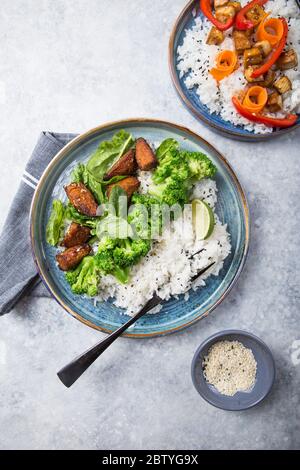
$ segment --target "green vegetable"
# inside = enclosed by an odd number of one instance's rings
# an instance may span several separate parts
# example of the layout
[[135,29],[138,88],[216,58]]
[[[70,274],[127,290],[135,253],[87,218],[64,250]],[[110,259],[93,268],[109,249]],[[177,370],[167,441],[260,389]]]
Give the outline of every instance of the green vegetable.
[[159,162],[159,164],[153,174],[153,183],[149,189],[149,193],[159,199],[160,202],[171,206],[177,204],[183,205],[189,201],[189,192],[196,181],[214,176],[216,168],[209,158],[205,154],[198,152],[181,151],[177,142],[173,139],[167,139],[161,143],[156,152]]
[[97,266],[100,271],[105,274],[111,274],[115,276],[117,280],[118,280],[122,283],[128,282],[129,276],[129,271],[126,267],[122,267],[117,264],[114,258],[114,251],[118,243],[118,240],[110,238],[109,235],[101,238],[98,248],[98,251],[94,258]]
[[95,296],[98,292],[98,286],[100,278],[99,273],[99,269],[95,261],[95,256],[86,256],[75,270],[70,271],[65,274],[66,279],[71,286],[72,291],[76,294],[86,294],[90,296]]
[[128,217],[128,221],[133,228],[136,236],[143,239],[151,239],[155,238],[162,233],[163,211],[164,209],[158,199],[148,194],[135,193],[132,197],[132,204],[129,210]]
[[146,239],[150,237],[150,227],[149,214],[146,206],[139,204],[134,204],[130,208],[127,220],[134,232],[134,236],[132,238],[140,237],[141,238]]
[[117,266],[116,266],[114,271],[113,274],[117,280],[123,284],[125,284],[128,282],[129,278],[129,270],[130,269],[126,268],[123,269]]
[[104,187],[111,184],[118,182],[126,178],[127,176],[128,175],[120,176],[122,175],[119,175],[115,176],[108,180],[104,180],[102,183],[102,184]]
[[156,184],[152,184],[149,188],[149,193],[159,199],[163,203],[172,206],[178,204],[182,206],[188,202],[188,186],[185,180],[179,178],[173,177],[168,177],[164,183]]
[[46,240],[50,245],[55,246],[58,244],[60,238],[64,223],[64,219],[65,211],[63,204],[60,200],[53,200],[52,206],[52,210],[46,227]]
[[109,213],[110,213],[119,217],[123,217],[127,215],[127,209],[128,199],[126,191],[122,188],[117,185],[112,188],[109,199],[108,204],[109,202]]
[[124,130],[121,130],[117,133],[116,133],[110,141],[103,141],[94,153],[89,160],[87,164],[87,168],[88,172],[92,175],[95,180],[99,182],[103,182],[103,178],[108,169],[127,151],[132,147],[134,143],[134,139],[129,133]]
[[190,172],[191,177],[195,178],[196,180],[200,180],[204,178],[210,178],[214,176],[217,170],[215,166],[209,158],[204,154],[200,152],[184,152],[184,156],[188,164]]
[[97,181],[87,169],[85,165],[80,162],[75,168],[72,173],[72,182],[82,182],[92,193],[99,204],[102,204],[105,200],[105,194],[104,196],[105,191],[103,189],[103,185]]
[[68,203],[64,215],[66,220],[69,220],[77,223],[81,225],[89,227],[93,229],[96,229],[97,224],[99,220],[99,217],[95,217],[95,218],[87,216],[84,215],[79,213],[71,204],[72,203]]
[[165,157],[168,152],[173,150],[177,150],[179,149],[179,145],[177,141],[174,139],[170,138],[164,140],[157,149],[156,152],[156,156],[159,161],[160,161]]
[[144,256],[149,252],[151,245],[149,240],[145,240],[141,239],[133,240],[126,239],[121,241],[121,246],[117,246],[113,251],[113,257],[116,264],[117,265],[123,268],[125,267],[129,267],[136,263]]
[[106,217],[99,221],[96,227],[96,233],[99,239],[106,235],[112,238],[116,238],[123,239],[128,237],[132,237],[134,236],[132,228],[126,219],[110,214],[109,213]]
[[152,196],[146,193],[147,194],[138,193],[134,193],[132,196],[131,201],[132,205],[136,204],[140,204],[144,205],[147,209],[148,211],[153,205],[157,205],[160,204],[159,200]]

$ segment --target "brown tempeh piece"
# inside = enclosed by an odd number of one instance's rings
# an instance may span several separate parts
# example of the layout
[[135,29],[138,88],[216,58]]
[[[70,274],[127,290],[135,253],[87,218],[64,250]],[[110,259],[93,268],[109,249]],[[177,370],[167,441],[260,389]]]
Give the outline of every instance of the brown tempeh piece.
[[136,173],[137,169],[137,164],[135,158],[135,153],[133,149],[131,149],[120,158],[110,169],[104,176],[104,180],[108,180],[115,176],[123,176],[132,175]]
[[157,160],[155,155],[153,151],[150,146],[144,138],[139,138],[136,142],[136,159],[138,166],[141,170],[147,171],[154,168],[157,164]]
[[91,235],[90,234],[90,228],[86,227],[74,222],[72,222],[67,231],[65,234],[63,241],[61,242],[61,246],[66,246],[64,247],[69,248],[78,245],[85,244],[89,239]]
[[84,215],[93,217],[97,215],[97,209],[98,205],[92,193],[84,184],[80,182],[81,183],[72,183],[64,187],[65,190],[70,202],[80,213]]
[[277,112],[281,110],[283,106],[283,102],[282,97],[277,91],[275,91],[268,95],[267,107],[269,112],[273,113]]
[[280,70],[286,70],[294,68],[296,68],[298,64],[298,59],[297,54],[294,49],[290,49],[290,50],[283,52],[280,56],[276,64]]
[[109,198],[112,188],[117,185],[126,191],[128,198],[131,198],[132,194],[139,188],[140,184],[139,180],[136,177],[130,176],[118,182],[108,185],[107,190],[107,194],[108,198]]
[[218,45],[222,43],[224,39],[224,33],[218,29],[214,26],[213,26],[210,31],[206,41],[206,44],[211,45]]
[[236,13],[235,8],[231,5],[226,5],[215,9],[215,16],[218,21],[222,23],[226,23],[229,19],[234,17]]
[[64,251],[56,255],[56,259],[60,269],[64,271],[68,271],[74,269],[82,260],[86,256],[91,252],[91,246],[87,244],[82,245],[77,245],[67,249]]
[[235,46],[235,48],[238,53],[242,53],[244,50],[252,48],[251,47],[251,41],[247,32],[237,30],[233,30],[233,38]]
[[288,77],[284,75],[284,76],[279,77],[273,84],[274,88],[281,94],[287,93],[288,91],[292,90],[292,83]]
[[265,15],[265,11],[263,7],[257,4],[258,5],[254,5],[251,9],[247,11],[245,16],[248,19],[256,26],[262,21]]

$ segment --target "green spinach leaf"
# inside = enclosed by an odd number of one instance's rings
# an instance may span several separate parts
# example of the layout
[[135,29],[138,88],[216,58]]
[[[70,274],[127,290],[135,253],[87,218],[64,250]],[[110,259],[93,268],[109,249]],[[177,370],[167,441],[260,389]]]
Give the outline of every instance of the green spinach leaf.
[[53,200],[52,206],[52,210],[46,227],[46,240],[50,245],[55,246],[58,244],[61,234],[64,223],[65,209],[63,203],[59,200]]
[[[127,212],[128,198],[126,191],[122,188],[117,185],[112,188],[109,199],[108,204],[109,202],[108,210],[109,213],[110,211],[115,215],[119,217],[121,216],[125,217],[127,216]],[[110,210],[113,209],[113,211]]]
[[127,151],[133,146],[134,142],[133,136],[124,130],[121,130],[117,133],[116,133],[110,141],[103,141],[94,153],[89,160],[87,164],[87,168],[88,172],[92,175],[95,180],[99,182],[103,182],[103,178],[108,169]]
[[156,155],[159,161],[160,160],[161,161],[167,154],[168,152],[179,149],[179,144],[175,139],[169,138],[167,139],[165,139],[159,146],[156,151]]
[[125,239],[129,237],[132,238],[134,235],[133,230],[131,226],[126,219],[116,216],[117,215],[108,214],[105,218],[98,222],[96,229],[96,236],[100,239],[104,236],[108,236],[113,239]]
[[105,199],[104,192],[102,184],[95,179],[88,171],[85,165],[80,162],[75,168],[72,173],[72,182],[81,182],[86,185],[93,194],[98,203],[101,204],[103,203]]
[[71,221],[78,223],[78,224],[92,228],[96,228],[97,222],[98,224],[99,218],[97,217],[93,218],[80,214],[69,202],[68,204],[65,211],[65,219]]

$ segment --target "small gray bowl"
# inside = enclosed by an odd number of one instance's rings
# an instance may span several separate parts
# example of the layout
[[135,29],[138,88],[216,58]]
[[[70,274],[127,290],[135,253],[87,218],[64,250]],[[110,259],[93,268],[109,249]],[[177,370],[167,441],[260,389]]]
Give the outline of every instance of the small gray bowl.
[[[217,333],[211,336],[201,344],[195,353],[192,363],[191,371],[193,383],[199,394],[209,403],[216,407],[230,411],[237,411],[249,409],[261,402],[267,396],[271,389],[275,379],[275,363],[271,351],[264,342],[254,335],[245,331],[237,330],[225,330]],[[257,370],[255,383],[251,390],[246,392],[237,392],[233,397],[223,395],[217,391],[215,387],[208,383],[204,378],[202,365],[203,360],[211,346],[215,343],[223,340],[234,341],[239,341],[246,347],[252,350],[254,356],[257,363]]]

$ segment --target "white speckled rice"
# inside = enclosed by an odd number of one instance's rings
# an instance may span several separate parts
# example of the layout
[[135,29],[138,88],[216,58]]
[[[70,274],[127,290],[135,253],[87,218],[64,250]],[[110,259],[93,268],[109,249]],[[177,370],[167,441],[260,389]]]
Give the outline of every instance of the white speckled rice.
[[[160,240],[155,242],[152,249],[144,259],[132,269],[131,282],[127,285],[120,285],[113,276],[106,276],[101,279],[99,296],[96,298],[96,302],[114,298],[115,305],[124,308],[124,313],[132,315],[151,298],[154,292],[158,292],[163,299],[167,299],[185,292],[187,300],[188,296],[187,292],[191,287],[190,278],[202,268],[215,261],[215,266],[193,285],[193,288],[205,285],[204,279],[212,274],[217,275],[222,267],[224,260],[230,252],[231,247],[226,225],[222,225],[216,215],[216,224],[213,233],[209,239],[204,241],[195,241],[191,220],[191,207],[187,205],[183,216],[186,220],[184,234],[182,234],[182,217],[174,222],[165,230]],[[193,198],[199,198],[205,200],[213,209],[217,200],[217,190],[215,181],[207,179],[200,182],[194,187]],[[145,191],[152,173],[141,172],[139,176],[142,190]],[[206,250],[190,261],[189,256],[203,248]]]

